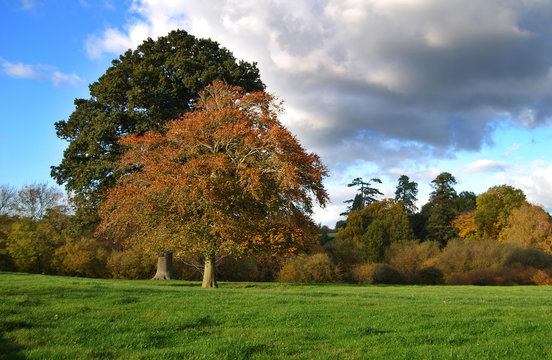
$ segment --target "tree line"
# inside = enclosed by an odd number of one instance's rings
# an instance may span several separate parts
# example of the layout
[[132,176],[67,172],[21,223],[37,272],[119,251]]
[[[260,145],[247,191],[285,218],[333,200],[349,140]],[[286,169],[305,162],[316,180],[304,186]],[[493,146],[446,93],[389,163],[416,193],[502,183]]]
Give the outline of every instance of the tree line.
[[[318,281],[447,283],[545,283],[550,273],[550,217],[542,208],[527,203],[522,191],[505,185],[495,187],[478,196],[471,192],[455,193],[455,177],[445,172],[432,181],[431,199],[419,211],[416,207],[417,185],[404,175],[399,178],[394,199],[380,199],[379,178],[356,178],[348,185],[358,190],[334,231],[314,225],[312,214],[315,203],[324,206],[329,198],[322,183],[328,172],[316,154],[308,153],[279,121],[283,106],[277,98],[265,92],[256,64],[237,60],[228,50],[211,40],[199,39],[179,29],[155,40],[149,39],[118,57],[99,79],[90,85],[90,98],[75,100],[75,109],[68,119],[55,123],[57,136],[69,142],[60,164],[52,167],[51,176],[71,194],[66,205],[60,192],[42,183],[16,189],[3,185],[0,207],[0,268],[6,270],[85,276],[125,278],[150,278],[157,262],[159,278],[203,279],[203,287],[217,287],[217,280],[290,281]],[[174,254],[174,269],[169,268]]]

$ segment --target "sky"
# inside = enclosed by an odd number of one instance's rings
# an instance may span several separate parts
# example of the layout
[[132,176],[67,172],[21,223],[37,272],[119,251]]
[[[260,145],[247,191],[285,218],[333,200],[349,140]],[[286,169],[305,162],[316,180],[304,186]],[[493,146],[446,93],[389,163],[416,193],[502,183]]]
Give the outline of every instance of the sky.
[[115,57],[149,37],[155,39],[174,29],[184,29],[196,37],[213,39],[231,51],[236,58],[257,63],[267,90],[284,101],[286,111],[281,120],[309,152],[318,153],[331,172],[325,183],[332,202],[324,209],[315,209],[315,221],[332,227],[345,207],[343,201],[354,197],[355,190],[346,186],[355,178],[380,178],[383,183],[377,187],[388,197],[393,197],[398,178],[403,174],[419,184],[418,207],[428,201],[431,181],[441,172],[450,172],[457,180],[456,190],[481,194],[492,186],[507,184],[523,190],[530,201],[552,211],[552,1],[538,0],[324,0],[265,0],[181,0],[83,0],[77,1],[35,0],[0,0],[0,183],[18,187],[37,182],[55,183],[50,177],[50,166],[58,165],[68,144],[56,137],[54,122],[67,119],[74,109],[73,99],[89,97],[88,86],[103,74]]

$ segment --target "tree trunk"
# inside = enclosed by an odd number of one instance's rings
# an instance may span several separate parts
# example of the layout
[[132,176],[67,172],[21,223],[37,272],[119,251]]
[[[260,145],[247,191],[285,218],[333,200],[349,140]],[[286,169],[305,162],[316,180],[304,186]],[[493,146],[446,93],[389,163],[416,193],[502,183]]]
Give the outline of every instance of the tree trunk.
[[218,285],[215,278],[215,254],[213,251],[213,253],[205,257],[204,271],[203,276],[203,280],[202,287],[205,288],[218,288]]
[[174,279],[172,272],[172,252],[166,252],[158,257],[157,267],[157,271],[155,275],[151,280],[169,280]]

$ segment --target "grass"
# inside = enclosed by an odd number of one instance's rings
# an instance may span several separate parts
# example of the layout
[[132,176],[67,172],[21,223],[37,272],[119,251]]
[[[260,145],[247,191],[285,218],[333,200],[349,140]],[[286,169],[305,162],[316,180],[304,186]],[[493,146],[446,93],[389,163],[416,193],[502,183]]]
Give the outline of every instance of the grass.
[[386,286],[320,285],[262,283],[222,283],[220,289],[201,289],[199,283],[179,281],[164,282],[105,280],[8,273],[0,273],[0,359],[97,359],[113,358],[136,359],[271,359],[286,358],[309,359],[442,359],[529,359],[548,358],[552,349],[552,287]]

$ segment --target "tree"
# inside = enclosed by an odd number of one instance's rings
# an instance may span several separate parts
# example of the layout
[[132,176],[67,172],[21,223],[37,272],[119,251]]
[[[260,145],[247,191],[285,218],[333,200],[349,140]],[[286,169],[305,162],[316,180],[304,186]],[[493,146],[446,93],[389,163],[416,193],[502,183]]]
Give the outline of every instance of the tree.
[[457,203],[457,207],[460,212],[475,210],[477,205],[476,200],[477,196],[473,192],[469,191],[462,191],[458,196]]
[[373,203],[367,206],[361,211],[351,211],[347,220],[347,227],[338,229],[337,239],[341,242],[353,242],[362,249],[368,261],[377,262],[382,260],[386,250],[392,243],[396,243],[413,239],[412,229],[407,215],[404,211],[401,205],[392,199],[385,199]]
[[404,210],[408,215],[412,215],[418,210],[415,204],[417,199],[416,197],[418,193],[418,184],[415,182],[411,182],[408,176],[404,175],[399,177],[398,182],[395,193],[395,200],[400,203]]
[[364,182],[362,178],[359,177],[354,179],[347,187],[351,187],[355,186],[358,187],[358,193],[356,194],[354,199],[344,201],[344,203],[351,203],[351,205],[347,207],[346,211],[340,214],[342,216],[348,215],[350,211],[357,210],[362,210],[366,206],[372,203],[377,200],[376,195],[383,195],[378,189],[371,187],[371,183],[382,183],[380,179],[374,178],[367,182]]
[[35,183],[35,184],[24,186],[17,193],[17,195],[14,201],[14,211],[18,216],[28,218],[33,221],[37,221],[47,215],[48,211],[56,209],[65,212],[62,192],[57,189],[57,188],[49,186],[45,183]]
[[443,172],[436,177],[432,182],[433,191],[430,195],[431,208],[427,226],[428,234],[430,240],[437,241],[443,246],[451,239],[457,236],[457,229],[451,224],[457,214],[457,194],[453,187],[456,183],[456,179],[449,172]]
[[524,204],[526,200],[525,194],[520,190],[508,185],[493,186],[486,192],[477,197],[477,210],[474,216],[475,224],[480,235],[487,238],[498,239],[501,231],[506,226],[508,218],[514,209],[518,208]]
[[507,221],[507,224],[500,234],[500,241],[519,245],[523,247],[529,247],[538,248],[552,255],[552,218],[542,207],[525,203],[520,207],[513,210]]
[[16,199],[17,192],[14,188],[8,185],[0,185],[0,216],[7,215],[13,210],[15,197]]
[[74,195],[72,199],[77,209],[78,216],[95,225],[97,208],[101,204],[105,191],[114,185],[121,174],[116,170],[115,165],[124,150],[124,144],[117,141],[125,134],[143,134],[147,132],[164,130],[167,122],[191,110],[196,101],[198,92],[214,80],[222,80],[234,85],[239,85],[246,91],[264,90],[256,65],[242,61],[237,62],[231,52],[208,39],[198,39],[179,29],[155,40],[149,38],[133,51],[129,49],[117,59],[112,61],[112,66],[95,82],[90,85],[90,99],[75,99],[75,109],[68,120],[55,123],[57,136],[69,142],[61,163],[52,167],[51,176],[60,184],[65,184],[67,191]]
[[462,212],[452,221],[452,225],[458,229],[458,236],[463,239],[468,240],[477,238],[477,229],[474,221],[474,217],[476,210],[470,210]]
[[216,287],[214,268],[215,255],[221,251],[230,254],[257,253],[268,249],[284,252],[308,246],[315,237],[316,227],[311,218],[315,200],[323,207],[329,199],[321,181],[328,173],[316,154],[308,154],[278,120],[281,107],[272,96],[263,92],[245,94],[243,89],[216,82],[201,93],[196,110],[167,124],[168,131],[125,136],[120,143],[128,149],[118,163],[123,174],[116,186],[108,191],[105,204],[101,207],[99,233],[123,243],[137,243],[155,252],[176,251],[191,254],[201,254],[205,260],[203,287]]

